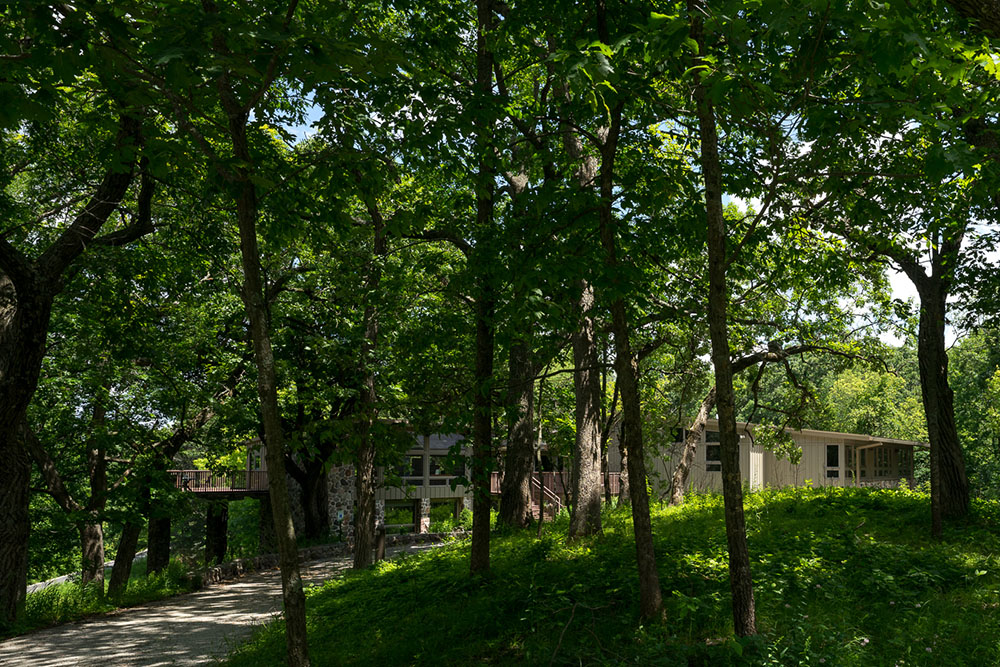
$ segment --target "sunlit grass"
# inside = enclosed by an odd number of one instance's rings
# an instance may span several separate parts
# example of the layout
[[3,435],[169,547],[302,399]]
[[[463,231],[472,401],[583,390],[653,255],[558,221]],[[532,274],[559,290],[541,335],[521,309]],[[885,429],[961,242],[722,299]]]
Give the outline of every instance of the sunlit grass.
[[128,607],[194,590],[197,586],[196,578],[191,577],[186,566],[174,559],[165,571],[144,577],[144,561],[137,562],[138,567],[134,568],[125,593],[115,601],[107,597],[101,598],[93,585],[85,587],[73,582],[55,584],[28,595],[26,599],[24,612],[12,628],[0,629],[0,637],[7,637],[58,624],[78,620],[85,617],[108,612],[123,607]]
[[[666,624],[639,625],[632,521],[626,508],[604,512],[605,536],[566,543],[566,517],[546,526],[540,541],[531,530],[493,536],[491,573],[485,577],[469,577],[467,541],[387,563],[331,581],[312,592],[309,599],[310,649],[315,665],[458,664],[540,664],[977,665],[1000,663],[998,504],[977,502],[969,521],[948,528],[942,542],[930,541],[928,498],[908,491],[851,489],[784,489],[747,495],[747,519],[761,637],[738,642],[732,635],[727,562],[721,497],[692,495],[684,508],[653,507],[657,557],[667,612]],[[281,624],[271,624],[231,658],[231,665],[273,665],[283,661],[284,643]]]

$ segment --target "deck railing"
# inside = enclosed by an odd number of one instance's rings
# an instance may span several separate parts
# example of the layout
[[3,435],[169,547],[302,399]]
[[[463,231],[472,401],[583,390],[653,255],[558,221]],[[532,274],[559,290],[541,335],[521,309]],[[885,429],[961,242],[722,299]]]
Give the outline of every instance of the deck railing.
[[198,493],[257,492],[266,492],[268,488],[268,482],[267,471],[259,470],[233,470],[217,472],[206,470],[169,470],[169,474],[173,475],[175,487],[182,490]]

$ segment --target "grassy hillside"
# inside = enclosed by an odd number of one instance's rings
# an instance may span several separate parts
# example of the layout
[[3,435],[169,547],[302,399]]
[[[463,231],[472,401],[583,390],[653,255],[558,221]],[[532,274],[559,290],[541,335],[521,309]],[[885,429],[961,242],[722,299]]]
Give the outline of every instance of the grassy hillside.
[[[928,497],[906,491],[850,489],[789,489],[748,495],[746,507],[761,637],[741,642],[732,637],[721,496],[691,496],[683,508],[653,507],[657,557],[667,608],[667,623],[643,626],[638,623],[634,547],[628,510],[606,511],[604,538],[565,543],[566,518],[545,527],[545,537],[537,541],[533,530],[493,536],[491,575],[481,579],[468,576],[468,543],[460,542],[428,553],[382,564],[314,589],[309,597],[310,647],[314,665],[471,664],[606,664],[977,665],[1000,664],[1000,523],[1000,504],[976,503],[971,521],[948,529],[940,544],[929,541]],[[229,665],[280,665],[285,650],[282,629],[278,623],[265,627],[252,643],[237,650]]]

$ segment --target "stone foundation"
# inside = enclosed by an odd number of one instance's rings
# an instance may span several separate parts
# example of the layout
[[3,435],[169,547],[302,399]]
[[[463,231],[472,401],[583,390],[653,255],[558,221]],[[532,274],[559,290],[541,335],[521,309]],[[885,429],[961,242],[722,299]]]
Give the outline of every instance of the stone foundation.
[[[355,471],[352,463],[331,467],[328,473],[328,496],[331,533],[339,536],[348,541],[353,540],[354,522]],[[376,506],[376,516],[379,510]],[[384,502],[383,504],[383,518],[384,516]]]

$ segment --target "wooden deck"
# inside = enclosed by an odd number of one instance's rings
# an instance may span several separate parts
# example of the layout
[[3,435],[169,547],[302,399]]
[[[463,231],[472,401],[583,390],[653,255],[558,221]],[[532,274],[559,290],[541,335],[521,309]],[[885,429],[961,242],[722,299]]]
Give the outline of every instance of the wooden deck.
[[169,470],[168,474],[173,476],[175,488],[193,493],[201,496],[224,499],[265,496],[268,492],[268,471],[256,470],[236,470],[220,472],[215,472],[207,470]]

